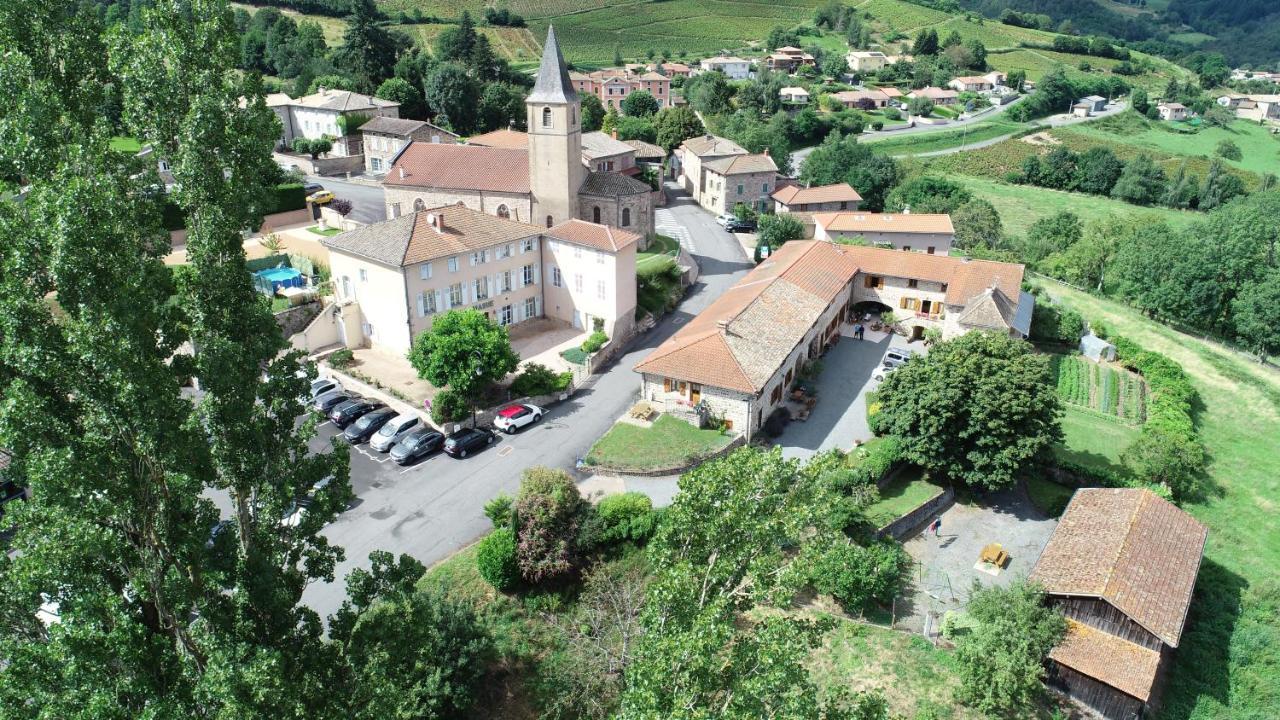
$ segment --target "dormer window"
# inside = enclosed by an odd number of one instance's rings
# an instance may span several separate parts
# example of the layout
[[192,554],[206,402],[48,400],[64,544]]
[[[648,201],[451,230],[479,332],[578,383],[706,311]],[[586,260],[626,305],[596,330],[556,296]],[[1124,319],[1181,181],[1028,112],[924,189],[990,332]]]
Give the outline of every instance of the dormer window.
[[544,107],[542,110],[542,127],[547,128],[552,127],[552,111],[550,107]]

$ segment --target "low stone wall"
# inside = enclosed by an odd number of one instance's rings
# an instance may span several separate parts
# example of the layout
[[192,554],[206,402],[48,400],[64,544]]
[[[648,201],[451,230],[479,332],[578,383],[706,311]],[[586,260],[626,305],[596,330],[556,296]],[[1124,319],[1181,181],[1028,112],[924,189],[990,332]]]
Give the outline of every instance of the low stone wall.
[[639,470],[601,465],[588,466],[591,471],[602,474],[612,474],[642,477],[661,477],[682,474],[706,462],[726,456],[746,443],[745,436],[739,434],[729,444],[712,454],[680,466],[670,468]]
[[948,508],[953,504],[955,494],[953,488],[948,486],[939,494],[875,532],[876,539],[887,537],[896,540],[900,540]]
[[364,154],[338,157],[325,157],[313,159],[306,155],[299,155],[288,153],[274,152],[273,159],[280,165],[286,168],[295,167],[304,174],[311,175],[331,176],[362,172],[364,167]]
[[318,301],[314,301],[292,307],[274,314],[276,322],[285,338],[290,338],[294,335],[306,329],[322,311],[322,304]]

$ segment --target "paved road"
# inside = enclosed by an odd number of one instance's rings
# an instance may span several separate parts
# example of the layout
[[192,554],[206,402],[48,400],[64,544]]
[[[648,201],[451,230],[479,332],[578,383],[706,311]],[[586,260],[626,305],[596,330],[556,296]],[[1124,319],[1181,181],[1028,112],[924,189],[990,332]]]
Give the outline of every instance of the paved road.
[[[1064,127],[1097,120],[1122,112],[1127,107],[1125,103],[1121,102],[1109,106],[1103,111],[1087,117],[1079,117],[1068,114],[1063,114],[1051,116],[1042,120],[1051,128]],[[914,157],[932,157],[979,149],[991,146],[1012,138],[1017,133],[1008,133],[994,138],[936,151],[921,153],[906,153]]]
[[[337,609],[345,595],[344,578],[353,567],[367,567],[369,551],[381,549],[410,555],[430,566],[477,539],[490,528],[481,511],[485,502],[502,491],[514,495],[523,469],[538,465],[571,469],[594,441],[635,401],[640,383],[632,367],[746,272],[751,265],[736,240],[714,222],[714,218],[683,195],[657,212],[656,225],[677,235],[700,264],[701,278],[678,308],[648,333],[634,340],[624,355],[595,379],[594,383],[550,411],[539,425],[500,439],[496,445],[464,461],[437,454],[410,468],[399,468],[361,445],[352,453],[351,471],[357,502],[324,531],[330,541],[345,548],[347,559],[337,567],[337,582],[310,586],[303,599],[324,617]],[[327,424],[315,442],[316,449],[322,448],[335,429]]]
[[364,224],[379,222],[387,219],[383,187],[372,182],[348,181],[333,177],[307,176],[306,181],[319,183],[334,193],[337,198],[345,199],[352,202],[353,208],[350,218]]

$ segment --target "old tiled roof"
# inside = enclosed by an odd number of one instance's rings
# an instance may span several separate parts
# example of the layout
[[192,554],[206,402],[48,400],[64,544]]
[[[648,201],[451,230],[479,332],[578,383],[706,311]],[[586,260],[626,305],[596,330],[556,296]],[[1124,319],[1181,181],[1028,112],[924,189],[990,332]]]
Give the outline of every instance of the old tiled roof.
[[467,138],[467,144],[471,145],[512,149],[526,149],[528,145],[528,137],[527,133],[505,128]]
[[468,145],[435,144],[413,141],[409,144],[396,159],[383,181],[383,185],[491,191],[495,192],[526,193],[530,191],[527,150]]
[[616,252],[639,241],[640,235],[621,229],[577,219],[572,219],[546,230],[548,236],[572,243],[610,252]]
[[709,134],[687,139],[680,146],[698,157],[709,156],[744,155],[748,154],[746,150],[736,143],[725,138]]
[[706,161],[703,166],[710,171],[727,176],[739,174],[766,172],[776,172],[778,168],[772,158],[766,153],[758,154],[736,155],[730,157],[718,158]]
[[322,239],[322,244],[334,251],[369,258],[384,264],[400,267],[510,242],[540,234],[541,230],[536,226],[501,218],[457,205],[450,205],[405,215]]
[[1191,599],[1207,535],[1207,528],[1187,513],[1145,489],[1084,488],[1077,490],[1029,577],[1043,585],[1049,594],[1103,598],[1170,646],[1177,648]]
[[852,91],[841,91],[833,94],[834,99],[842,103],[856,103],[861,100],[865,99],[875,102],[883,102],[889,100],[889,95],[879,90],[874,90]]
[[581,137],[582,151],[583,156],[592,159],[634,152],[634,148],[625,142],[618,140],[603,132],[596,131],[583,133]]
[[805,188],[795,185],[791,185],[780,188],[773,193],[771,197],[784,205],[835,202],[856,202],[862,200],[861,196],[847,183],[836,184]]
[[294,100],[290,104],[306,107],[331,110],[342,112],[390,107],[398,107],[400,103],[349,91],[333,89],[328,89]]
[[954,234],[954,228],[949,214],[889,213],[876,213],[860,211],[847,211],[817,214],[814,219],[828,232],[879,232]]
[[633,149],[638,157],[646,158],[651,157],[664,157],[668,154],[661,146],[640,140],[627,140],[623,142]]
[[1068,631],[1062,642],[1050,652],[1049,659],[1103,682],[1144,702],[1149,700],[1161,659],[1158,652],[1078,622],[1068,620]]
[[997,288],[989,288],[969,301],[956,318],[961,326],[985,329],[1007,330],[1013,327],[1017,306],[1003,291]]
[[577,96],[569,77],[567,68],[560,51],[553,27],[549,26],[543,54],[533,90],[527,99],[532,102],[567,103],[577,101]]
[[634,368],[638,371],[752,394],[759,393],[857,270],[845,247],[821,241],[794,241],[788,243],[744,277]]
[[882,87],[877,90],[890,98],[899,98],[904,96],[903,92],[897,88],[893,87]]
[[854,246],[849,249],[861,272],[866,274],[922,280],[948,284],[944,301],[949,305],[966,305],[974,297],[994,286],[1007,293],[1013,293],[1021,287],[1024,265],[981,260],[969,260],[948,256],[879,248]]
[[958,98],[958,93],[953,90],[934,87],[926,87],[912,92],[911,95],[917,97],[924,97],[932,99],[954,98]]
[[953,78],[953,81],[958,81],[964,84],[991,84],[990,80],[985,76],[961,76]]
[[603,197],[614,197],[626,195],[633,195],[652,192],[652,188],[648,184],[628,176],[610,172],[590,171],[579,189],[579,194]]
[[425,126],[430,128],[434,131],[450,137],[457,137],[454,133],[435,126],[426,121],[380,116],[369,120],[360,127],[360,132],[372,132],[390,134],[405,137]]

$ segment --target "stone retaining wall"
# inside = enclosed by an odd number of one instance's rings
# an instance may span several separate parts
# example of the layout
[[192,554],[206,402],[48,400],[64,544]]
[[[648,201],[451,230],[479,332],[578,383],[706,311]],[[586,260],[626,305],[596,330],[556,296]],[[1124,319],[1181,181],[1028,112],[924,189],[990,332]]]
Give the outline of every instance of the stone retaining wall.
[[681,466],[670,468],[642,470],[638,470],[600,465],[589,466],[590,470],[597,473],[624,475],[640,477],[661,477],[682,474],[706,462],[726,456],[745,444],[745,436],[739,434],[728,445],[712,454]]
[[284,337],[289,338],[296,334],[305,330],[320,313],[323,305],[318,301],[311,301],[273,314],[274,318]]
[[935,517],[953,504],[955,494],[953,488],[948,486],[939,494],[880,529],[875,534],[877,539],[887,537],[896,540],[900,540]]

